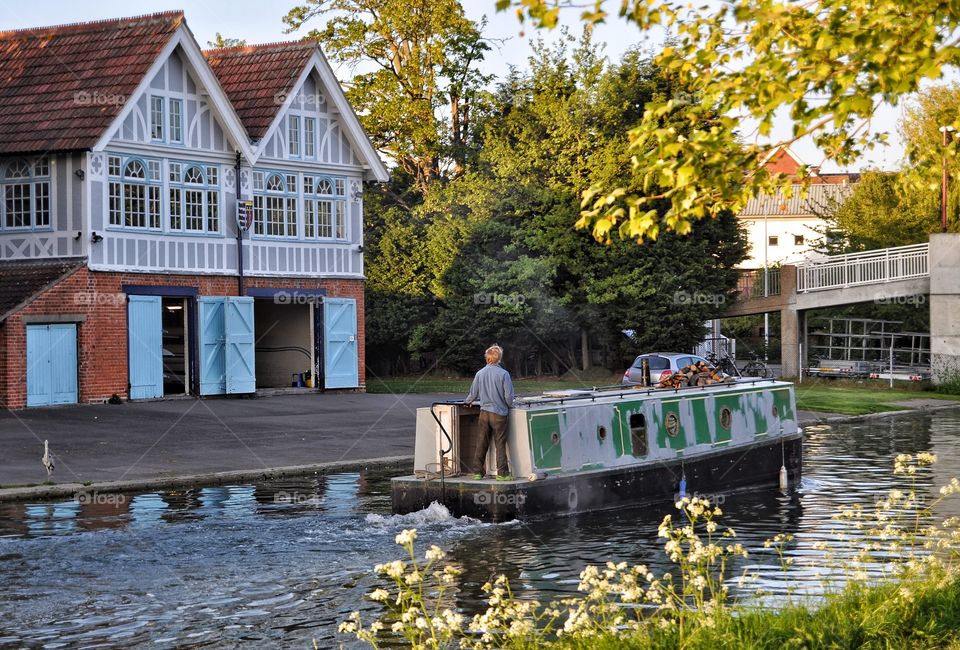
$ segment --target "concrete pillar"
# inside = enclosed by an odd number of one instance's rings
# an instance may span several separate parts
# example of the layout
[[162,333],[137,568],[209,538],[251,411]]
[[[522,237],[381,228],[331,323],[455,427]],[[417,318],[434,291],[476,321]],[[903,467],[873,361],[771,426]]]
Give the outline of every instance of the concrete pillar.
[[930,235],[929,269],[930,273],[930,323],[931,345],[931,368],[934,383],[941,383],[953,376],[960,375],[960,233],[943,233]]
[[780,311],[781,329],[781,350],[782,376],[788,378],[795,378],[799,376],[801,364],[799,356],[800,351],[802,314],[793,303],[786,306]]

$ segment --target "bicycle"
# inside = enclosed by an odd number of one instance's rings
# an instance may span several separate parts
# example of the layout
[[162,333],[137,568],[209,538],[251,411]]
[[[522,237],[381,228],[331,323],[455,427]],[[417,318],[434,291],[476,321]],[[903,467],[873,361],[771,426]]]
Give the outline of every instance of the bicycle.
[[704,358],[716,369],[729,376],[740,377],[741,373],[734,361],[727,353],[719,357],[715,353],[711,352]]
[[743,377],[771,378],[773,376],[773,372],[766,365],[763,361],[756,357],[752,361],[748,362],[741,371]]

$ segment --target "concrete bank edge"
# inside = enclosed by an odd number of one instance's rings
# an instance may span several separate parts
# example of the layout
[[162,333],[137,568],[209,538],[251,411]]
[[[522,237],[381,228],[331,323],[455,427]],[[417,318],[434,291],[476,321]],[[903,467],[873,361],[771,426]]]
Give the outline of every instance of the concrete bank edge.
[[368,468],[383,468],[407,466],[413,462],[413,456],[409,455],[319,463],[247,470],[237,470],[157,477],[117,481],[95,481],[88,484],[77,483],[5,488],[0,489],[0,503],[33,500],[61,499],[83,493],[102,493],[135,492],[169,488],[193,487],[294,477],[352,471]]

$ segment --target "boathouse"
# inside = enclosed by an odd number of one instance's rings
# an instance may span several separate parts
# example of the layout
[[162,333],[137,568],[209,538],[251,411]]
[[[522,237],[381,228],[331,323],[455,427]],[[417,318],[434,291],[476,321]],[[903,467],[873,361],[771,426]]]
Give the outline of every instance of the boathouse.
[[297,385],[319,389],[363,389],[363,183],[387,181],[387,171],[360,125],[320,48],[312,41],[202,51],[179,11],[129,18],[0,33],[0,405],[10,408],[121,399],[153,399],[176,395],[245,394],[261,388]]

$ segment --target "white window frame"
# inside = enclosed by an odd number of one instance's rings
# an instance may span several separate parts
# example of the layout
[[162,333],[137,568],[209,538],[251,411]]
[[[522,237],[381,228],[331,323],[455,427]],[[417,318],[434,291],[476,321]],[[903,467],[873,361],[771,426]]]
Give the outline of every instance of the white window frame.
[[300,158],[302,149],[302,134],[300,120],[300,116],[296,115],[288,114],[287,119],[287,148],[288,156],[292,158]]
[[[262,189],[256,189],[256,182],[253,195],[254,205],[254,230],[253,235],[257,238],[270,239],[301,240],[300,215],[300,194],[295,190],[291,192],[287,176],[298,176],[294,173],[277,170],[256,170],[253,174],[262,173],[263,183]],[[279,221],[269,221],[271,213],[275,214],[279,208]],[[281,226],[282,232],[270,232],[275,225]],[[271,187],[276,178],[279,182],[279,190]],[[302,187],[298,181],[297,188]]]
[[[183,99],[172,97],[168,99],[168,108],[167,113],[169,122],[168,127],[169,142],[179,144],[183,144]],[[176,105],[177,111],[173,110]]]
[[303,123],[303,157],[309,159],[316,159],[316,123],[317,121],[315,117],[305,117]]
[[164,97],[160,95],[150,95],[149,99],[150,129],[150,140],[156,142],[162,142],[165,140],[166,106],[166,102]]
[[[323,175],[305,175],[303,186],[312,188],[311,194],[304,193],[304,239],[310,241],[321,241],[342,242],[350,240],[349,214],[345,193],[346,179]],[[328,224],[321,223],[321,214],[330,219]]]
[[[157,159],[143,157],[135,155],[125,155],[108,153],[107,181],[105,185],[106,227],[110,230],[127,230],[139,232],[163,232],[164,203],[162,173],[163,167],[162,162]],[[129,225],[127,210],[128,187],[143,187],[144,225]],[[143,179],[127,176],[127,168],[133,162],[137,162],[143,167],[144,175]],[[119,171],[115,174],[112,159],[119,159]],[[160,170],[160,178],[152,178],[152,172],[155,168]],[[114,214],[118,214],[120,223],[114,223]]]
[[[16,158],[0,163],[0,232],[50,231],[54,229],[53,223],[55,200],[51,160],[46,155],[34,159]],[[19,201],[27,203],[26,222],[22,225],[8,225],[8,193],[14,187],[22,187],[26,186],[26,195],[19,197]],[[26,175],[7,178],[8,171],[16,164],[20,164],[26,167]],[[42,199],[46,199],[46,223],[38,224],[39,207],[38,202]],[[42,166],[43,172],[37,171]]]
[[[170,233],[192,235],[221,235],[223,231],[223,197],[219,181],[221,176],[219,165],[195,161],[176,160],[168,162],[167,187],[166,229]],[[188,199],[191,194],[200,192],[200,204],[192,203],[200,206],[201,228],[188,228]],[[187,182],[187,177],[194,168],[200,171],[201,183]]]

